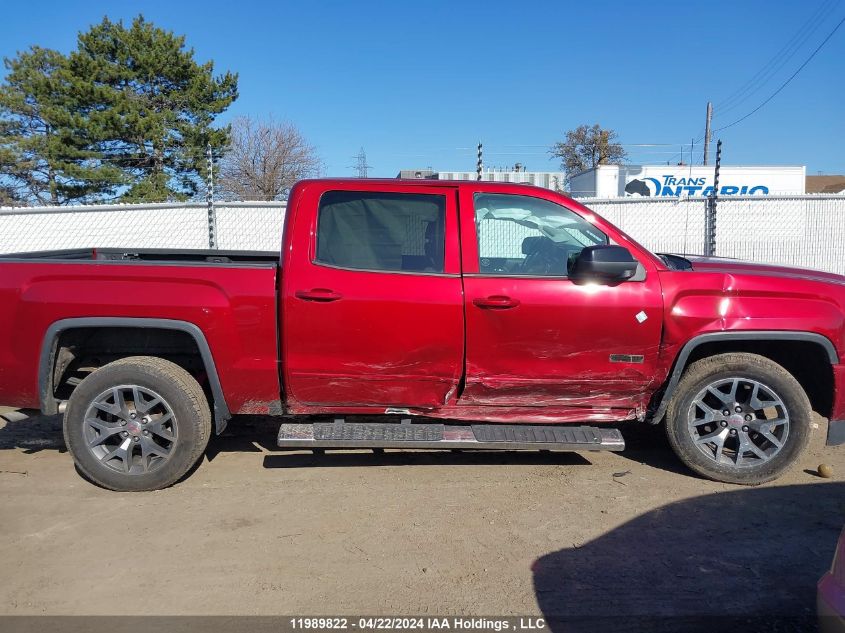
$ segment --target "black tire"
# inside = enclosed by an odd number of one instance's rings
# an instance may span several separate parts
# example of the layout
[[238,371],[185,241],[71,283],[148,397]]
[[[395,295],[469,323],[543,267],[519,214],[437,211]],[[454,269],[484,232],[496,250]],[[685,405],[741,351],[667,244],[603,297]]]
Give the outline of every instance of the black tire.
[[[675,453],[685,465],[698,474],[716,481],[748,485],[758,485],[777,478],[794,465],[808,444],[811,432],[812,409],[806,393],[796,379],[780,365],[765,357],[747,353],[725,353],[700,360],[687,367],[667,410],[666,429],[668,439]],[[773,431],[771,426],[765,427],[769,436],[780,432],[779,446],[751,430],[745,434],[741,414],[725,408],[712,424],[706,423],[692,430],[690,421],[702,419],[709,414],[702,408],[692,408],[709,386],[724,384],[729,393],[720,392],[721,396],[730,396],[731,380],[739,379],[737,391],[741,389],[747,394],[755,383],[761,384],[762,392],[777,397],[779,404],[766,409],[779,412],[772,419],[787,419],[789,423]],[[737,432],[742,434],[745,440],[756,438],[756,446],[772,452],[771,456],[763,459],[750,451],[743,451],[742,465],[730,464],[730,454],[738,452]],[[725,442],[726,434],[732,434],[734,438],[725,455],[715,442],[719,440]],[[712,444],[705,443],[705,435],[721,434]],[[755,415],[753,406],[739,403],[748,407],[742,414]],[[758,423],[756,417],[749,424]]]
[[[174,484],[194,466],[203,454],[209,440],[211,429],[211,416],[207,399],[201,387],[188,372],[171,362],[160,358],[139,356],[125,358],[105,365],[84,379],[73,392],[68,402],[63,425],[65,442],[80,472],[96,484],[114,491],[145,491],[161,489]],[[100,431],[89,423],[92,414],[101,415],[101,407],[118,406],[107,404],[93,405],[98,398],[119,388],[130,395],[134,386],[149,399],[144,403],[144,395],[139,397],[147,411],[159,411],[157,419],[167,421],[156,425],[155,413],[141,415],[152,424],[144,429],[136,419],[141,409],[134,400],[126,403],[122,409],[133,412],[128,428],[125,421],[128,415],[108,412],[102,414],[109,428],[101,433],[107,440],[99,440]],[[116,441],[123,455],[102,461],[107,455],[98,456],[97,452],[110,453]],[[144,449],[154,439],[162,444],[165,456]],[[165,430],[151,434],[149,430],[156,426]],[[118,403],[117,396],[111,396],[113,402]],[[124,472],[128,464],[131,472]]]

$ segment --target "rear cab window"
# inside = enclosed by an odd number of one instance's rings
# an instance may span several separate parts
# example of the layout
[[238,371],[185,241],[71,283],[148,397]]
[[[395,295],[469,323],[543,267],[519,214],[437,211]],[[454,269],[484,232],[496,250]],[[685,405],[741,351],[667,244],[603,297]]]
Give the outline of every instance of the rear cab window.
[[316,264],[346,269],[382,272],[429,273],[439,274],[444,272],[446,196],[436,194],[398,193],[367,191],[327,191],[321,196],[318,210]]

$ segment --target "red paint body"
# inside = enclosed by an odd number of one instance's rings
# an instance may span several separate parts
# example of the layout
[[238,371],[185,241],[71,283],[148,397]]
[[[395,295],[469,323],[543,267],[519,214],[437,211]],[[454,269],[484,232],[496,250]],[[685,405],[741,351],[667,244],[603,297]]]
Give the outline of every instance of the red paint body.
[[194,323],[202,330],[212,351],[229,408],[233,413],[249,411],[250,402],[266,402],[279,399],[277,347],[277,324],[274,287],[276,271],[273,267],[235,268],[212,266],[156,265],[115,262],[63,262],[34,260],[26,262],[0,262],[0,304],[8,308],[0,311],[0,402],[22,407],[39,407],[38,380],[39,354],[47,328],[58,320],[76,317],[147,317],[180,320]]
[[[100,261],[0,260],[0,403],[37,408],[39,352],[48,326],[61,319],[92,316],[141,317],[187,321],[202,329],[213,355],[226,403],[232,413],[268,413],[268,404],[281,399],[288,413],[383,413],[392,408],[442,418],[537,422],[609,421],[642,418],[653,394],[664,386],[681,346],[697,335],[709,332],[774,330],[812,332],[828,338],[842,358],[845,276],[723,260],[693,259],[695,271],[677,271],[578,202],[541,188],[485,182],[370,180],[317,180],[300,182],[292,192],[286,216],[280,266]],[[642,280],[609,285],[576,283],[566,278],[495,276],[479,273],[473,196],[477,191],[537,197],[568,207],[630,251],[645,272]],[[447,197],[444,273],[440,274],[348,270],[315,263],[317,211],[320,195],[329,190],[430,193]],[[834,364],[835,392],[832,418],[845,419],[845,367]],[[641,363],[610,362],[610,354],[643,356]]]

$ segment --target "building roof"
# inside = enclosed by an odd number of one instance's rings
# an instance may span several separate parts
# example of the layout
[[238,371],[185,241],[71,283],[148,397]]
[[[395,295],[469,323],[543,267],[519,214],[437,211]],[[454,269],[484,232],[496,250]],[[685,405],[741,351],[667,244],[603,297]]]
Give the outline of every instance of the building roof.
[[816,175],[814,176],[806,176],[806,182],[805,189],[806,193],[829,193],[835,194],[845,192],[845,175]]

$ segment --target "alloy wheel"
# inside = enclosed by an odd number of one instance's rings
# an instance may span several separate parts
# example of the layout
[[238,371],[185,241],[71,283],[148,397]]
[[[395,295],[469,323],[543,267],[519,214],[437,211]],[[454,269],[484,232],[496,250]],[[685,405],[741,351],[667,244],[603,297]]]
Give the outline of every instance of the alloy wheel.
[[688,430],[698,450],[717,463],[742,468],[752,467],[769,461],[782,450],[789,436],[790,425],[789,414],[781,397],[771,387],[752,379],[735,377],[712,382],[699,392],[691,403],[688,414]]
[[162,396],[150,389],[136,385],[119,385],[104,391],[91,402],[84,416],[84,436],[88,449],[101,464],[122,474],[137,475],[153,472],[162,467],[173,455],[178,439],[178,429],[175,416],[171,407]]

